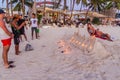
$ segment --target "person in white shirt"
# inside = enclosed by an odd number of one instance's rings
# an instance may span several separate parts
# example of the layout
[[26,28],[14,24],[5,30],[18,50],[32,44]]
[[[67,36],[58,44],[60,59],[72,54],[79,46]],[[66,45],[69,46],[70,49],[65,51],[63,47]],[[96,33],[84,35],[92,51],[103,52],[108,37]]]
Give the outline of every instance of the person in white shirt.
[[14,35],[8,30],[5,24],[5,21],[3,19],[5,16],[4,12],[5,13],[1,8],[0,11],[0,38],[3,45],[3,54],[2,55],[5,68],[11,68],[15,67],[13,64],[12,66],[8,60],[8,52],[10,48],[11,44],[11,39],[12,39]]
[[32,33],[31,31],[32,35],[32,41],[33,39],[34,32],[35,32],[36,38],[37,39],[38,39],[38,35],[37,31],[38,27],[38,20],[35,15],[33,12],[32,17],[30,20],[31,29]]

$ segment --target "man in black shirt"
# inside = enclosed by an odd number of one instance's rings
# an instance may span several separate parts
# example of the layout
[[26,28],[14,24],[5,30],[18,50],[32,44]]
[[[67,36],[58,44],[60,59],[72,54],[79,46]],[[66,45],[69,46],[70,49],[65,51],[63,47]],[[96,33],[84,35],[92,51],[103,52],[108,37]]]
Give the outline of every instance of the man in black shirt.
[[[25,32],[24,26],[19,30],[20,32],[20,37],[22,41],[22,34],[27,42],[27,38]],[[19,16],[18,26],[19,26],[23,23],[25,23],[25,21],[26,20],[22,19],[22,15]]]

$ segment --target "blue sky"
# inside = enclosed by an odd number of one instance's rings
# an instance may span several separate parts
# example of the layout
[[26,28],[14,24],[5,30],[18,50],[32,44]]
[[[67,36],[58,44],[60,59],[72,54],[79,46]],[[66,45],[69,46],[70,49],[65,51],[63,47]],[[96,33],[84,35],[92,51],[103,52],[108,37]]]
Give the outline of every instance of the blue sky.
[[6,6],[5,3],[2,5],[2,0],[0,0],[0,7],[1,9],[3,5],[5,7]]
[[[6,3],[5,1],[2,5],[2,0],[0,0],[0,8],[5,8],[6,7]],[[77,10],[79,10],[80,9],[80,5],[75,5],[74,9]],[[67,4],[69,8],[70,6],[70,0],[67,0]],[[38,1],[44,1],[42,0],[35,0]],[[62,1],[61,5],[62,4],[63,6],[63,0]],[[52,0],[48,0],[46,1],[50,1]]]

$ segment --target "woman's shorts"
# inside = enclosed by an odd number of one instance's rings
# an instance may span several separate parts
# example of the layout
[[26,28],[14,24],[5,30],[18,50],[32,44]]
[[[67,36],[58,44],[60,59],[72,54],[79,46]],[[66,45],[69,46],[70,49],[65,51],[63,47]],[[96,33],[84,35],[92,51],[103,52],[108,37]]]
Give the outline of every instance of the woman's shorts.
[[11,44],[11,38],[9,38],[7,39],[1,40],[1,41],[4,47],[5,46],[9,45],[10,47]]

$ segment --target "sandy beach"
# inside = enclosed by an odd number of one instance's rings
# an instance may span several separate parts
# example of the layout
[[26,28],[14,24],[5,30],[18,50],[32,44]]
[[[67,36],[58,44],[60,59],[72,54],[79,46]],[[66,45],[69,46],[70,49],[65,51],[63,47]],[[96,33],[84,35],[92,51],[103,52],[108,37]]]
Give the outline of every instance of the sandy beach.
[[[93,49],[90,53],[77,47],[69,42],[74,33],[78,31],[78,28],[69,28],[65,27],[61,28],[55,27],[57,28],[40,28],[40,38],[38,39],[31,40],[31,29],[26,30],[26,33],[30,44],[33,46],[34,50],[32,51],[25,51],[25,45],[29,42],[23,41],[20,44],[20,49],[22,52],[19,56],[15,55],[13,40],[9,53],[9,60],[16,61],[13,63],[17,66],[16,67],[12,69],[6,69],[3,67],[2,54],[2,46],[0,46],[0,73],[0,80],[120,80],[120,31],[120,27],[115,26],[117,27],[107,26],[108,27],[97,26],[100,30],[113,36],[114,40],[113,42],[108,41],[96,38],[93,48]],[[79,34],[83,36],[85,35],[85,39],[89,37],[89,35],[87,31],[86,28],[79,28]],[[64,53],[63,51],[67,48],[65,46],[69,47],[69,48],[68,52]],[[65,45],[64,48],[60,43],[60,41],[63,41]]]

